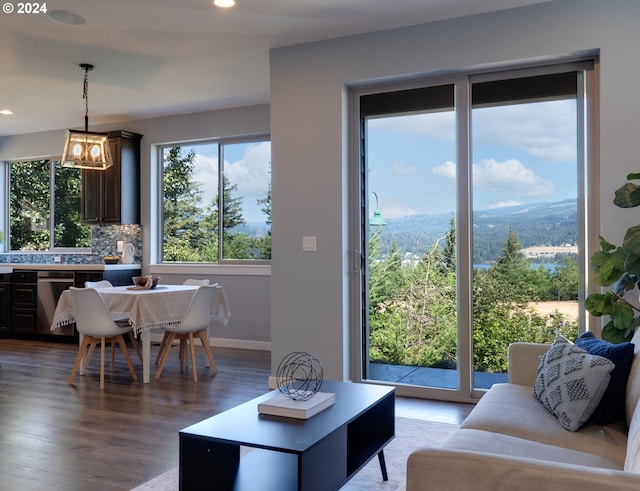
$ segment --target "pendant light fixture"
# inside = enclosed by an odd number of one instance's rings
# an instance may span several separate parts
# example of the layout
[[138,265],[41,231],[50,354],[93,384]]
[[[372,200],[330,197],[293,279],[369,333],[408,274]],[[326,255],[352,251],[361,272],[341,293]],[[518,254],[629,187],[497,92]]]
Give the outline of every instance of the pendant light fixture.
[[88,130],[88,72],[94,69],[94,65],[84,63],[79,65],[85,72],[84,78],[83,95],[83,99],[85,99],[85,131],[68,130],[66,134],[66,139],[62,156],[61,163],[63,167],[97,170],[104,170],[112,165],[112,158],[109,150],[108,139],[105,134],[90,132]]

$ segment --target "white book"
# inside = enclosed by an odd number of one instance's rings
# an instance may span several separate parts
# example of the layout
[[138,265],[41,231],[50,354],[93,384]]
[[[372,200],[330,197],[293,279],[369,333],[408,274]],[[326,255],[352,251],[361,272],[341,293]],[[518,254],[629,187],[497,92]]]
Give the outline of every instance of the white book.
[[319,392],[306,401],[297,401],[292,399],[281,393],[279,393],[266,401],[258,404],[258,409],[259,413],[263,414],[287,417],[299,419],[308,419],[314,415],[329,407],[335,403],[335,393],[327,393]]

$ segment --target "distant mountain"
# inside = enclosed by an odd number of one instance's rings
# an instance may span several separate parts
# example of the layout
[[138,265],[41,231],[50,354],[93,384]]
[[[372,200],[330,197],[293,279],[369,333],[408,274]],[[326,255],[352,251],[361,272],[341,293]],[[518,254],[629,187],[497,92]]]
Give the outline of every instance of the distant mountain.
[[[547,202],[475,211],[473,220],[474,264],[482,264],[494,261],[501,253],[511,225],[523,248],[538,246],[558,246],[577,243],[577,199],[572,199],[555,202]],[[424,214],[398,218],[385,218],[387,224],[381,231],[380,239],[383,246],[383,253],[387,253],[394,240],[399,250],[420,256],[438,240],[444,237],[450,228],[450,220],[454,214],[447,213],[430,215]]]

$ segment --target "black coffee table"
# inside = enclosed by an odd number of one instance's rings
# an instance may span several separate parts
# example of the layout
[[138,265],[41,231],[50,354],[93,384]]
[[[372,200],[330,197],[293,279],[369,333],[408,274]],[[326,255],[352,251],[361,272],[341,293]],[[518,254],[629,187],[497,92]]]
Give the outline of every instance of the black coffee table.
[[[258,414],[257,406],[278,392],[274,391],[193,425],[180,431],[180,491],[202,490],[297,491],[326,491],[338,489],[374,457],[378,454],[383,480],[386,476],[383,449],[395,436],[395,389],[391,387],[361,384],[324,381],[320,391],[336,393],[336,403],[307,420],[303,420]],[[253,447],[252,451],[241,457],[240,446]]]

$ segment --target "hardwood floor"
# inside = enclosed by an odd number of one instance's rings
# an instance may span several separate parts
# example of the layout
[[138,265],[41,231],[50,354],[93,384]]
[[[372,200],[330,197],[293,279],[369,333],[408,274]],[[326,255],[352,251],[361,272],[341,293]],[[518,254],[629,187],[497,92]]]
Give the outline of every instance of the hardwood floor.
[[[267,381],[270,374],[270,352],[212,348],[220,372],[213,377],[210,370],[203,368],[203,352],[198,353],[198,382],[194,384],[190,372],[180,373],[176,347],[169,356],[160,380],[147,384],[133,382],[121,354],[117,351],[114,373],[106,375],[104,392],[99,390],[99,353],[95,353],[85,376],[76,376],[73,387],[65,385],[78,350],[75,345],[0,338],[0,489],[77,491],[128,490],[178,465],[179,451],[178,430],[260,395],[268,390]],[[428,419],[459,424],[470,410],[470,405],[397,398],[397,416]],[[141,368],[130,350],[140,377]],[[159,347],[152,346],[152,357]]]

